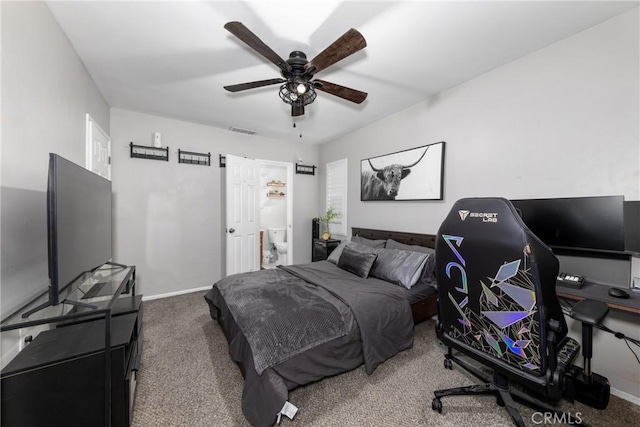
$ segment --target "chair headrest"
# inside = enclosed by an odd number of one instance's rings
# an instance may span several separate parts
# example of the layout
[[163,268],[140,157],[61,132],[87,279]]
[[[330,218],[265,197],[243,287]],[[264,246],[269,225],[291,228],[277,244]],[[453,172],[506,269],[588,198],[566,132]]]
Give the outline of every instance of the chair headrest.
[[495,235],[496,232],[503,233],[509,233],[511,238],[515,234],[519,234],[524,232],[531,233],[526,226],[513,206],[510,201],[504,198],[465,198],[457,201],[442,224],[441,229],[445,230],[447,229],[454,228],[462,234],[466,234],[470,233],[477,234],[487,233],[489,235]]

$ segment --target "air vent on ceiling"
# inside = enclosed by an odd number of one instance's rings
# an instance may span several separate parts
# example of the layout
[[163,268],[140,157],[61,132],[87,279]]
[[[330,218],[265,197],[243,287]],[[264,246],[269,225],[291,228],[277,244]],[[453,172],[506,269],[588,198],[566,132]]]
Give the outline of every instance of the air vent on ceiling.
[[250,135],[254,135],[258,132],[255,131],[239,128],[231,126],[230,128],[229,126],[229,131],[239,133]]

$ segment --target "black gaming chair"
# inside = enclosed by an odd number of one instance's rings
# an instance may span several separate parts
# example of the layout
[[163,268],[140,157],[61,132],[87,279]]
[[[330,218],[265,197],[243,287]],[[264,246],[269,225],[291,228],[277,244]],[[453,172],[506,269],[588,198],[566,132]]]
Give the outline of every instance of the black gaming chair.
[[[436,242],[436,265],[439,317],[437,336],[449,349],[444,366],[450,370],[454,361],[482,380],[486,384],[435,391],[431,409],[442,412],[441,398],[445,396],[473,394],[495,394],[499,405],[505,407],[517,426],[525,426],[522,418],[514,404],[513,397],[542,410],[571,418],[546,402],[556,403],[567,389],[571,390],[570,399],[575,398],[596,407],[605,408],[609,397],[609,385],[606,379],[590,372],[591,342],[591,327],[600,323],[608,311],[607,304],[587,301],[575,304],[576,318],[583,323],[585,370],[571,366],[580,348],[579,343],[567,336],[567,326],[555,290],[559,264],[552,251],[528,229],[509,200],[498,198],[473,198],[459,200],[441,225]],[[453,353],[454,349],[493,370],[493,378],[489,380],[482,370]],[[512,383],[521,384],[517,389],[511,388]]]

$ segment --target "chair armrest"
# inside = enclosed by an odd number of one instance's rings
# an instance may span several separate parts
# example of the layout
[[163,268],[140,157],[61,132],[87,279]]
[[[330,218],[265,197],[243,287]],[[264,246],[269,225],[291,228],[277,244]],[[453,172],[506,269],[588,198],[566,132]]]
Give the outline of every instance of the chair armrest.
[[594,326],[600,324],[607,314],[608,314],[609,308],[606,303],[599,301],[584,299],[573,306],[570,313],[571,317],[585,324],[588,324]]

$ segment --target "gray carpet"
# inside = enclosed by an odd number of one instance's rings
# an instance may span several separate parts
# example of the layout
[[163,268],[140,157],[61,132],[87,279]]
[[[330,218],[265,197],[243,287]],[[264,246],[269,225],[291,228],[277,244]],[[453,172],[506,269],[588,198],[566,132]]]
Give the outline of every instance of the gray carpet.
[[[145,302],[143,324],[143,354],[133,418],[133,426],[248,426],[240,407],[243,379],[237,366],[230,360],[227,343],[218,324],[211,319],[201,291],[192,294]],[[291,391],[289,400],[301,409],[293,421],[283,420],[282,426],[513,426],[504,408],[496,406],[494,397],[444,397],[442,415],[430,409],[434,389],[476,384],[477,380],[457,366],[452,371],[442,368],[445,349],[436,340],[433,321],[426,321],[416,327],[414,348],[399,354],[379,366],[372,375],[366,375],[364,367]],[[598,411],[580,404],[565,404],[562,408],[581,413],[581,417],[592,426],[640,426],[640,407],[612,395],[608,410]],[[549,425],[532,422],[533,411],[520,405],[522,415],[527,425]]]

